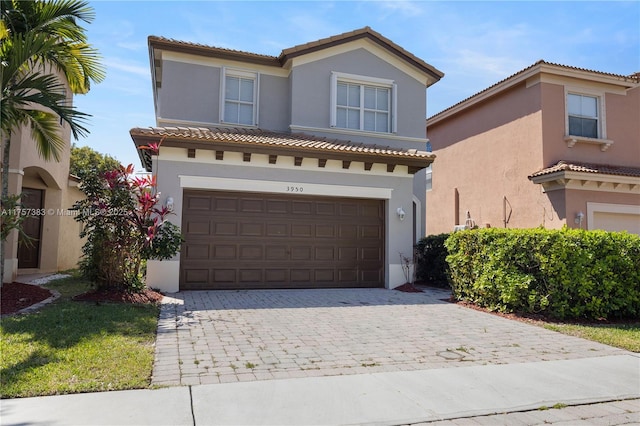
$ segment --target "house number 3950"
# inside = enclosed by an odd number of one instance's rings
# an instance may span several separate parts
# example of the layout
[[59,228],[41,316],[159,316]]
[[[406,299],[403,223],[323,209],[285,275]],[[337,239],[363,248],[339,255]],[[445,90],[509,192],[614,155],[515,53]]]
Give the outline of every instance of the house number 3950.
[[300,193],[304,191],[303,187],[299,186],[287,186],[286,192],[293,192]]

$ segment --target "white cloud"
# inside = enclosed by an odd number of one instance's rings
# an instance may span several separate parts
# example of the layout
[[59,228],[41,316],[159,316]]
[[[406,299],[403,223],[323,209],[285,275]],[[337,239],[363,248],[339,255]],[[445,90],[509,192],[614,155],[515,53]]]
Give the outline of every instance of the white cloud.
[[416,17],[423,14],[423,10],[416,2],[408,0],[391,0],[389,1],[376,1],[375,3],[380,5],[383,10],[389,12],[385,17],[391,14],[399,13],[407,17]]
[[112,57],[110,58],[106,58],[105,61],[106,66],[110,69],[114,69],[146,78],[150,78],[150,70],[149,66],[145,65],[143,66],[135,62],[131,61],[126,61],[119,58]]

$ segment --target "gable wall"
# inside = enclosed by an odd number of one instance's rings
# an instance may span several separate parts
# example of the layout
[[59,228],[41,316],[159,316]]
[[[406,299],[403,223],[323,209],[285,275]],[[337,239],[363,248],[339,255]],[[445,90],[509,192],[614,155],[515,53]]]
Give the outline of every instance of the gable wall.
[[[422,123],[426,114],[426,86],[388,62],[379,58],[364,48],[357,49],[293,67],[291,75],[292,93],[292,124],[317,128],[330,128],[330,110],[331,72],[338,72],[394,80],[398,88],[397,135],[424,139],[425,133]],[[357,139],[350,135],[348,139]]]

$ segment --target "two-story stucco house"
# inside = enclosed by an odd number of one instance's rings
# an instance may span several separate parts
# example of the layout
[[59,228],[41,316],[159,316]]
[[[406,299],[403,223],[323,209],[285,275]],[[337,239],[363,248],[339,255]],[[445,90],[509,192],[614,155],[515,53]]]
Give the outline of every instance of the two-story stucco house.
[[[25,238],[15,230],[9,235],[5,243],[5,265],[3,282],[13,282],[19,274],[46,273],[75,268],[82,254],[83,241],[80,237],[81,224],[75,221],[73,216],[69,210],[77,200],[81,199],[84,195],[79,188],[79,179],[69,175],[71,136],[70,127],[62,121],[60,128],[61,135],[65,143],[60,156],[60,161],[46,161],[40,157],[30,131],[26,126],[12,132],[9,163],[9,194],[22,194],[21,203],[23,214],[30,216],[21,224]],[[72,102],[72,91],[67,87],[68,105]]]
[[399,253],[411,257],[413,243],[424,233],[426,169],[435,157],[425,150],[426,89],[444,76],[441,72],[368,27],[286,49],[273,57],[150,36],[149,43],[157,128],[132,128],[131,135],[137,147],[161,142],[158,155],[150,155],[148,150],[139,150],[144,166],[155,173],[163,202],[174,209],[173,223],[181,226],[185,241],[178,257],[168,261],[150,261],[147,268],[147,285],[171,292],[186,289],[361,287],[394,287],[405,282]]
[[434,234],[453,231],[455,225],[464,225],[467,211],[477,226],[528,228],[533,227],[560,228],[565,225],[572,228],[599,229],[640,233],[640,87],[638,75],[623,76],[540,61],[428,119],[427,128],[433,149],[438,158],[433,167],[432,189],[428,192],[427,233]]

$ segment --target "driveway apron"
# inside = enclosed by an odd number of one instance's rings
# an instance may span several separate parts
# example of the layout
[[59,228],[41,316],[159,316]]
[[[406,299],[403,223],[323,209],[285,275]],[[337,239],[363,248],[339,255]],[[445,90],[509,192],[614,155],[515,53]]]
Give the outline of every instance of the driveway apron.
[[421,370],[467,366],[561,360],[628,354],[624,350],[547,330],[543,328],[466,308],[446,301],[450,293],[444,290],[427,289],[422,293],[407,293],[383,289],[323,289],[319,290],[286,290],[192,291],[176,293],[164,298],[158,327],[152,383],[156,385],[190,385],[291,378]]

